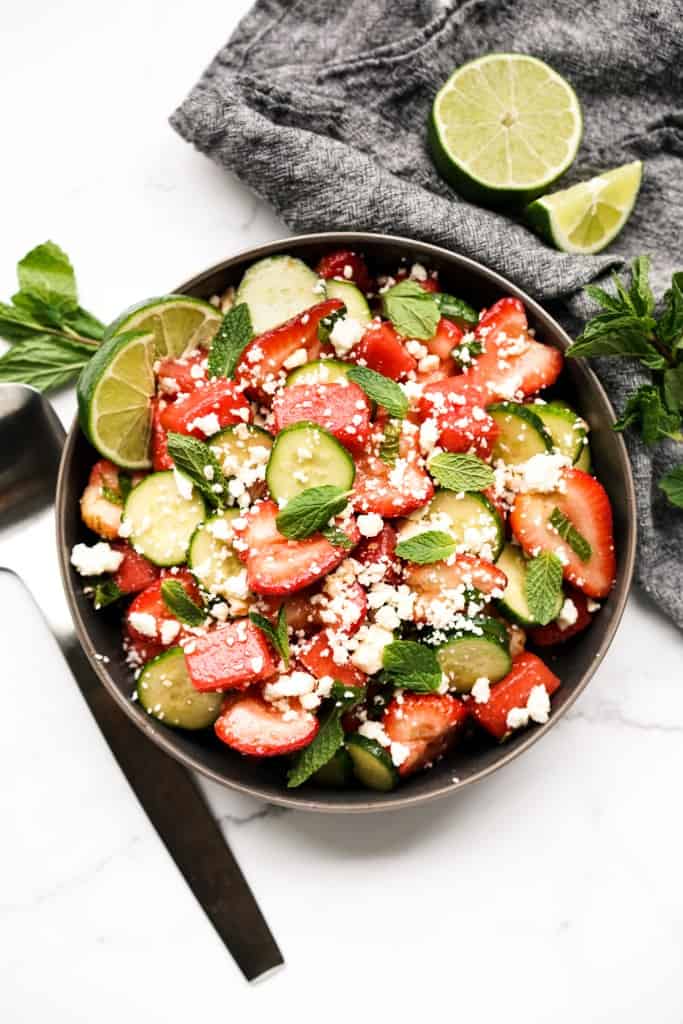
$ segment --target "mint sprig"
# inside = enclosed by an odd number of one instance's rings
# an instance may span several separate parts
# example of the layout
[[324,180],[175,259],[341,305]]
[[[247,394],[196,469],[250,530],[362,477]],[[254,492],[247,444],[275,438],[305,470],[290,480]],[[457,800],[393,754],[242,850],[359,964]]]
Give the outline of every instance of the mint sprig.
[[333,517],[340,514],[345,508],[348,502],[348,493],[335,485],[324,485],[304,490],[290,500],[276,518],[276,527],[281,534],[290,539],[304,539],[326,528]]
[[173,616],[180,622],[192,627],[202,626],[206,618],[205,610],[192,600],[182,584],[177,580],[167,578],[161,582],[161,593],[164,603]]
[[492,485],[494,481],[494,476],[491,468],[475,455],[452,453],[445,452],[435,456],[430,460],[427,467],[432,477],[444,488],[456,492],[480,491]]
[[397,332],[405,337],[423,340],[431,339],[435,334],[441,314],[440,306],[433,293],[427,292],[415,281],[406,278],[390,288],[382,295],[382,310],[385,316],[390,319]]
[[94,609],[99,610],[112,604],[119,600],[123,595],[120,589],[113,579],[109,578],[100,580],[94,587],[93,598]]
[[558,507],[554,507],[548,521],[551,527],[555,529],[560,537],[565,541],[583,562],[587,562],[591,558],[592,552],[592,547],[585,537],[581,534],[568,517],[567,518]]
[[462,300],[446,293],[437,293],[434,295],[442,315],[447,318],[454,321],[463,326],[470,327],[477,325],[479,319],[477,311],[472,307]]
[[563,570],[562,562],[553,552],[543,552],[528,562],[526,575],[525,590],[528,606],[535,620],[542,625],[548,624],[556,615],[558,600],[562,590]]
[[353,366],[347,374],[347,378],[358,385],[370,399],[385,408],[391,417],[403,420],[408,410],[408,400],[398,384],[381,374],[366,367]]
[[455,553],[457,545],[452,536],[444,531],[430,530],[413,536],[397,544],[395,552],[399,557],[417,564],[429,564],[447,559]]
[[225,478],[220,464],[207,443],[190,436],[169,432],[167,439],[168,452],[173,460],[176,469],[188,477],[210,507],[214,509],[226,507],[228,498]]
[[441,685],[442,673],[435,650],[418,642],[409,640],[399,640],[387,645],[383,652],[383,667],[387,681],[397,687],[423,693],[436,692]]
[[[651,382],[642,386],[629,396],[614,429],[621,430],[630,429],[639,432],[645,444],[652,445],[664,439],[683,441],[682,421],[683,409],[683,270],[673,274],[670,288],[665,294],[661,313],[656,315],[656,304],[649,282],[650,260],[646,255],[633,260],[628,288],[618,275],[613,275],[613,292],[594,286],[587,286],[584,291],[601,306],[601,312],[588,321],[582,334],[566,353],[572,357],[614,356],[637,359],[650,373]],[[662,479],[660,486],[672,504],[683,508],[679,490],[665,485]]]
[[344,743],[344,732],[340,722],[345,711],[359,702],[364,695],[364,689],[345,686],[340,690],[341,684],[335,683],[332,695],[333,702],[323,718],[318,732],[310,744],[298,753],[287,776],[287,788],[296,788],[305,782],[320,768],[329,762]]
[[239,303],[228,310],[212,340],[207,362],[208,377],[232,377],[243,353],[253,336],[253,330],[249,307],[246,303]]
[[402,431],[402,425],[400,420],[390,419],[386,424],[383,431],[383,438],[380,445],[378,454],[380,459],[388,465],[393,466],[398,458],[400,451],[400,443]]
[[289,668],[290,652],[285,602],[279,608],[277,619],[275,624],[258,613],[253,612],[249,614],[250,621],[261,630],[274,648],[279,654],[285,664],[285,668]]

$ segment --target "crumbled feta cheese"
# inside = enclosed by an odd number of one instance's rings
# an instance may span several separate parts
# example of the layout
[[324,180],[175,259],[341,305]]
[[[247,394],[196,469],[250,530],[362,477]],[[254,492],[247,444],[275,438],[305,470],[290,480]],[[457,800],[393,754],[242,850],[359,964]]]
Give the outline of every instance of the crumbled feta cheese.
[[130,624],[137,632],[146,637],[153,638],[157,637],[157,620],[153,614],[142,612],[131,612],[128,620]]
[[597,612],[601,607],[600,603],[592,599],[588,599],[586,604],[586,608],[587,612],[592,613],[590,614]]
[[291,370],[303,365],[308,361],[308,354],[306,349],[302,347],[294,351],[283,363],[283,367],[287,370]]
[[193,489],[192,481],[183,473],[174,467],[173,470],[173,476],[176,488],[181,498],[188,501],[192,499]]
[[376,624],[362,626],[354,638],[355,648],[350,659],[353,665],[369,675],[373,675],[381,669],[384,648],[394,641],[393,633]]
[[405,349],[416,359],[420,359],[428,354],[428,348],[416,339],[411,339],[405,342]]
[[550,712],[550,698],[544,685],[538,684],[532,688],[528,698],[526,708],[531,719],[539,724],[543,724],[548,721]]
[[317,681],[314,676],[307,672],[295,670],[288,674],[279,676],[277,681],[266,684],[263,691],[264,699],[270,702],[289,697],[299,697],[312,692],[316,689]]
[[422,282],[427,281],[428,275],[426,268],[420,263],[417,262],[412,265],[410,273],[410,277],[414,280]]
[[131,536],[133,527],[129,521],[122,517],[118,532],[118,536],[122,538],[126,539]]
[[382,516],[374,512],[359,515],[357,519],[357,525],[361,535],[367,538],[375,538],[382,530],[384,525]]
[[[161,642],[168,647],[177,637],[181,627],[179,621],[172,619],[162,621],[160,630]],[[153,616],[148,617],[153,618]]]
[[116,572],[124,558],[124,554],[115,550],[106,542],[100,541],[91,546],[81,543],[74,546],[71,555],[71,563],[81,576],[95,576],[110,572]]
[[336,320],[330,333],[329,339],[334,348],[337,355],[342,356],[347,355],[358,343],[365,332],[364,326],[360,322],[348,316]]
[[219,432],[221,428],[220,421],[216,413],[208,413],[207,415],[196,418],[188,423],[188,430],[199,429],[207,438]]
[[508,712],[506,718],[506,724],[508,728],[512,730],[526,726],[529,720],[529,713],[526,707],[513,707]]
[[564,631],[576,623],[578,616],[578,610],[575,604],[571,598],[566,598],[557,617],[557,624],[560,630]]
[[472,686],[471,694],[477,704],[482,704],[487,703],[490,698],[490,680],[486,677],[479,677]]
[[440,430],[436,420],[428,418],[424,420],[420,427],[419,436],[419,440],[420,448],[423,454],[427,455],[431,453],[439,440],[440,434]]

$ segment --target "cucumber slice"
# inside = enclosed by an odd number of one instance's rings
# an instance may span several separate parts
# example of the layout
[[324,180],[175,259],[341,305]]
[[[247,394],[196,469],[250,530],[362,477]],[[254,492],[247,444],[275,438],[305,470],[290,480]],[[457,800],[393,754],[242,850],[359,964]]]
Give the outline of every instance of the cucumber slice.
[[327,279],[326,285],[327,298],[335,298],[341,300],[345,306],[349,317],[364,325],[371,321],[372,315],[366,298],[357,286],[349,281],[343,281],[335,279]]
[[201,693],[194,689],[188,676],[184,654],[181,647],[174,647],[157,656],[144,667],[137,681],[137,697],[142,707],[152,716],[168,725],[189,730],[197,730],[209,727],[220,714],[223,698],[222,693]]
[[533,413],[541,420],[550,436],[555,449],[562,454],[568,456],[576,465],[584,450],[587,431],[585,422],[566,403],[559,401],[555,401],[544,404],[533,404]]
[[441,668],[448,678],[450,688],[462,693],[469,692],[477,679],[484,676],[492,682],[497,682],[510,672],[512,663],[509,651],[508,635],[504,625],[493,618],[483,618],[476,621],[476,625],[484,631],[482,635],[460,630],[452,634],[438,649],[437,658]]
[[354,364],[331,359],[321,359],[304,364],[289,373],[286,380],[286,386],[323,383],[332,383],[345,380],[349,371]]
[[[434,518],[433,529],[443,530],[451,535],[464,551],[495,561],[503,547],[505,536],[504,523],[498,511],[485,495],[479,492],[469,492],[459,496],[451,491],[439,490],[427,507],[407,519],[406,524],[428,518]],[[406,539],[413,532],[405,528],[399,535],[399,540]]]
[[348,786],[354,778],[353,765],[349,753],[342,747],[335,753],[331,759],[312,776],[312,781],[321,786],[333,788],[343,788]]
[[137,551],[156,565],[169,566],[180,564],[185,561],[190,540],[196,528],[205,518],[205,508],[203,500],[195,490],[189,500],[179,494],[172,470],[150,474],[132,489],[125,503],[124,518],[130,529],[130,542]]
[[371,789],[385,792],[394,788],[398,780],[398,774],[387,751],[375,741],[355,733],[346,738],[346,748],[351,759],[355,777],[365,786]]
[[553,446],[551,437],[538,415],[528,406],[510,402],[500,402],[489,406],[487,410],[497,425],[500,431],[492,450],[493,460],[501,459],[508,464],[519,464],[540,453],[551,451]]
[[355,475],[355,465],[349,452],[336,438],[322,427],[303,420],[284,429],[276,437],[266,471],[266,481],[272,496],[278,502],[290,499],[306,489],[324,485],[335,485],[345,490],[351,489]]
[[230,590],[230,582],[242,572],[244,568],[231,544],[232,533],[231,522],[240,515],[240,509],[229,509],[224,512],[208,519],[196,528],[190,540],[187,559],[188,565],[200,586],[211,596],[229,599],[236,597]]
[[221,464],[225,477],[239,477],[247,487],[263,482],[265,478],[265,467],[268,461],[273,444],[273,436],[262,428],[250,424],[240,423],[225,429],[210,438],[210,448]]
[[[527,561],[520,548],[508,543],[504,548],[496,564],[507,575],[507,585],[503,596],[498,602],[498,606],[510,620],[523,627],[529,627],[539,624],[530,611],[526,597],[526,571]],[[555,617],[559,614],[564,598],[562,594],[558,596]]]
[[576,468],[588,473],[592,473],[592,459],[589,445],[586,442],[583,446],[581,453],[575,463]]
[[254,334],[259,335],[285,322],[325,298],[325,284],[302,260],[286,255],[263,258],[251,266],[244,275],[235,295],[235,305],[245,301],[249,307]]

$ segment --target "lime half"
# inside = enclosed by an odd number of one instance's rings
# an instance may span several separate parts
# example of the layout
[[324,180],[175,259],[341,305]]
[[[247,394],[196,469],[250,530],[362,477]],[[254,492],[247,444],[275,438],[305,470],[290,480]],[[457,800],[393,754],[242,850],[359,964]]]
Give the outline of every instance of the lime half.
[[455,71],[438,93],[433,104],[429,127],[429,141],[437,168],[443,177],[465,197],[491,205],[501,205],[518,201],[528,202],[544,191],[565,172],[574,160],[582,135],[582,118],[578,99],[570,85],[542,61],[526,55],[494,53],[466,64]]
[[619,233],[630,216],[639,191],[642,175],[642,162],[634,161],[566,189],[545,196],[530,204],[526,211],[529,222],[538,232],[560,250],[570,253],[597,253],[606,247]]
[[153,332],[125,332],[109,338],[92,358],[80,376],[77,388],[80,424],[85,434],[100,454],[123,468],[135,470],[148,468],[151,464],[149,456],[150,422],[150,399],[156,390],[153,366],[155,355],[155,336]]
[[155,339],[155,358],[178,357],[199,347],[208,347],[222,320],[222,313],[209,303],[193,297],[178,295],[170,295],[164,297],[146,300],[127,310],[107,328],[106,337],[132,330],[152,331]]

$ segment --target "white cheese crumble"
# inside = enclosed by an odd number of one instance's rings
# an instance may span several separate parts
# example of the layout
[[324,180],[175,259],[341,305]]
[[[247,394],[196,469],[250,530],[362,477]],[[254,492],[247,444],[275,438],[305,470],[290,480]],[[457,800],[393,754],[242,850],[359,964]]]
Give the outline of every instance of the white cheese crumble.
[[358,727],[358,733],[368,739],[373,740],[389,750],[392,759],[392,763],[397,767],[404,763],[410,753],[410,748],[405,744],[394,741],[392,741],[386,732],[382,723],[373,721],[365,721]]
[[525,707],[514,707],[510,709],[506,717],[506,724],[509,729],[514,729],[526,726],[530,720],[544,725],[548,720],[550,712],[550,699],[544,684],[539,684],[532,687]]
[[192,499],[193,489],[192,481],[183,473],[174,467],[173,470],[173,476],[176,488],[181,498],[188,501]]
[[417,262],[412,265],[410,273],[410,277],[414,280],[422,282],[427,281],[428,275],[426,268],[420,263]]
[[308,355],[306,349],[302,347],[296,350],[284,361],[283,366],[285,369],[290,370],[294,369],[303,365],[308,361]]
[[472,686],[471,694],[477,704],[484,704],[488,702],[490,698],[490,680],[486,677],[479,677]]
[[383,530],[383,517],[377,513],[372,512],[359,515],[357,519],[357,525],[361,535],[367,538],[374,538]]
[[101,541],[91,546],[81,543],[74,546],[71,555],[71,563],[81,576],[95,576],[109,572],[115,572],[120,566],[125,554],[112,549],[108,543]]
[[209,437],[219,432],[221,428],[221,424],[216,413],[210,413],[204,416],[196,418],[187,424],[189,430],[197,429],[203,433],[205,437]]
[[153,638],[157,637],[157,621],[154,615],[143,612],[132,612],[129,616],[129,623],[137,632],[146,637]]
[[165,645],[170,645],[176,638],[180,631],[180,623],[176,620],[170,619],[162,621],[160,629],[161,642]]
[[330,333],[329,339],[334,348],[337,355],[342,356],[347,355],[358,343],[365,332],[364,326],[358,321],[351,317],[346,316],[336,320]]
[[381,670],[384,648],[393,642],[394,637],[392,632],[376,624],[362,626],[353,639],[355,648],[350,659],[353,665],[370,676]]
[[588,599],[586,605],[586,609],[590,614],[597,612],[601,607],[600,603],[592,599]]
[[576,623],[578,616],[578,610],[575,604],[571,598],[566,598],[564,602],[557,618],[557,624],[560,630],[564,631]]

